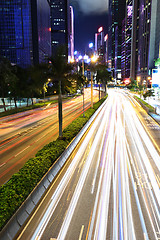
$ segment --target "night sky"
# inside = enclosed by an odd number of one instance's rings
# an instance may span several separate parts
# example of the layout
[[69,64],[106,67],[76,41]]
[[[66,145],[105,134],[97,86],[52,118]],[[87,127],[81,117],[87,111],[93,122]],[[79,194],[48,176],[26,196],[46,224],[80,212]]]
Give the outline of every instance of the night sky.
[[[81,53],[83,54],[88,47],[89,42],[94,42],[94,35],[99,27],[102,26],[104,27],[104,32],[107,33],[108,24],[107,5],[107,0],[80,0],[80,5],[78,1],[79,0],[71,0],[70,0],[70,4],[73,6],[74,10],[74,15],[75,43],[75,50],[83,52]],[[85,7],[82,5],[85,1]],[[100,9],[99,4],[101,7]],[[101,6],[100,3],[100,1],[101,2]]]

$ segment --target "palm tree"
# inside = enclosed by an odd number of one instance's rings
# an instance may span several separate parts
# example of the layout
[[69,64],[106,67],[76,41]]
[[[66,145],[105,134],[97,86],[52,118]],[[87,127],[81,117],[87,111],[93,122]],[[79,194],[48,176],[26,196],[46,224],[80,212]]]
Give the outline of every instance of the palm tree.
[[[100,63],[96,65],[97,74],[96,78],[98,83],[102,83],[105,89],[105,95],[106,93],[106,87],[107,83],[110,79],[111,75],[109,71],[107,70],[107,66],[104,64],[100,64]],[[100,92],[100,89],[99,90]],[[99,94],[100,96],[100,93]]]
[[50,78],[53,78],[53,81],[57,82],[58,86],[58,108],[59,126],[59,137],[62,138],[62,99],[62,86],[64,90],[65,88],[65,86],[71,85],[70,76],[72,68],[70,64],[68,64],[64,53],[64,49],[63,47],[59,47],[56,52],[54,56],[50,60],[51,64],[50,65],[50,74],[51,74]]
[[33,100],[32,100],[34,96],[39,96],[43,92],[44,82],[45,84],[48,80],[48,75],[49,77],[48,71],[49,69],[48,64],[45,63],[41,63],[34,66],[31,66],[28,70],[29,78],[28,76],[27,82],[28,96],[26,97],[31,97],[32,103],[33,105]]
[[4,110],[6,111],[6,107],[4,98],[8,97],[11,91],[12,93],[16,87],[16,84],[18,80],[17,76],[16,76],[14,67],[11,64],[7,58],[5,58],[1,57],[0,60],[0,96],[3,103]]

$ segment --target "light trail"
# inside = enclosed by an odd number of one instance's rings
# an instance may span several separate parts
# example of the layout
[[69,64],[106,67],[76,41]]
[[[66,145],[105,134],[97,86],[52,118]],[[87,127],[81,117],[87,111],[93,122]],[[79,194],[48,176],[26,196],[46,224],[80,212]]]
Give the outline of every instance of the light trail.
[[[58,240],[69,240],[73,230],[77,229],[77,239],[96,240],[103,240],[107,239],[116,240],[158,240],[160,235],[160,187],[159,183],[160,175],[160,156],[146,130],[137,115],[137,111],[134,110],[135,106],[123,92],[117,91],[110,91],[109,97],[106,103],[95,120],[66,171],[52,197],[50,205],[31,239],[47,239],[47,232],[52,232],[52,236]],[[64,193],[70,196],[70,201],[64,212],[64,216],[60,217],[59,229],[51,230],[54,226],[50,220],[55,213],[55,209],[60,209],[66,202],[60,203]],[[86,209],[83,200],[85,196],[88,196],[91,204],[90,209]],[[76,185],[71,196],[71,190],[68,186],[73,181],[71,186],[76,178]],[[77,177],[74,170],[79,169]],[[88,221],[86,224],[86,214],[88,214]]]

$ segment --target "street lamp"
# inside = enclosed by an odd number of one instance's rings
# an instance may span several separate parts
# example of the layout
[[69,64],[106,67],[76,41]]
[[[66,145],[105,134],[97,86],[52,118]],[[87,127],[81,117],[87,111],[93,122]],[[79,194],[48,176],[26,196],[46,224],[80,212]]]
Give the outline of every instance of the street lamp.
[[[84,106],[84,82],[83,85],[83,117],[85,117]],[[82,75],[84,78],[84,59],[82,59]]]
[[[93,70],[91,66],[91,108],[93,108]],[[91,58],[91,65],[93,63],[94,65],[97,61],[98,57],[95,55],[94,54]]]
[[139,83],[141,79],[140,76],[137,76],[137,86],[139,86]]
[[45,83],[44,83],[43,87],[44,95],[44,101],[45,99],[45,94],[47,91],[48,84],[51,80],[52,79],[47,79],[49,80]]

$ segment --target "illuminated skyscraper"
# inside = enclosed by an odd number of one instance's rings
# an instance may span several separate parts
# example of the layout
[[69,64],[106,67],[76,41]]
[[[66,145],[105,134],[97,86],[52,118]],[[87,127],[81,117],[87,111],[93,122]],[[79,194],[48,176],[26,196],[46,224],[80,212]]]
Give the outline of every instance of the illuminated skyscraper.
[[114,78],[116,79],[120,74],[121,70],[121,54],[122,34],[122,21],[125,17],[125,0],[109,0],[109,30],[108,35],[109,39],[109,45],[108,50],[109,48],[109,61],[111,68],[112,73]]
[[69,44],[68,49],[69,47],[68,55],[69,61],[73,61],[74,59],[74,15],[73,8],[74,7],[70,6],[69,22]]
[[[154,19],[156,18],[155,13],[151,14],[151,9],[152,5],[156,2],[155,0],[151,1],[152,0],[143,1],[145,0],[134,0],[133,3],[133,13],[132,30],[132,34],[131,55],[131,72],[130,76],[134,79],[139,79],[137,80],[142,84],[147,84],[149,72],[149,60],[153,50],[154,46],[151,45],[156,43],[151,41],[155,38],[155,34],[154,30],[156,26],[155,25]],[[154,11],[158,11],[154,5]],[[153,32],[150,32],[152,28]],[[153,28],[151,26],[151,22],[153,27]]]
[[122,22],[122,38],[121,55],[121,59],[122,75],[122,79],[131,77],[130,76],[130,72],[131,54],[131,42],[132,24],[132,19],[133,7],[132,5],[133,1],[131,0],[126,0],[126,11],[125,18]]
[[0,55],[8,58],[11,62],[21,66],[22,67],[27,67],[31,65],[36,64],[45,60],[51,53],[51,47],[50,18],[50,8],[49,4],[47,0],[21,0],[13,1],[9,0],[7,1],[0,1]]
[[105,60],[104,44],[104,34],[103,27],[101,27],[98,29],[98,33],[95,34],[95,52],[100,58],[103,63]]
[[149,56],[149,67],[151,70],[154,66],[154,61],[155,59],[160,58],[160,1],[158,0],[152,0],[151,15],[151,20],[150,35],[150,39]]
[[68,59],[68,53],[69,35],[69,7],[68,0],[50,0],[51,12],[51,35],[52,53],[53,57],[55,53],[58,46],[62,45],[65,46],[66,52],[65,54],[67,59]]

